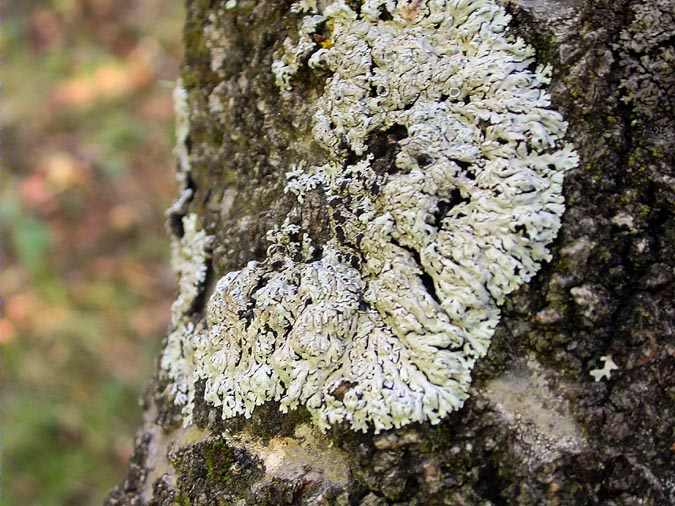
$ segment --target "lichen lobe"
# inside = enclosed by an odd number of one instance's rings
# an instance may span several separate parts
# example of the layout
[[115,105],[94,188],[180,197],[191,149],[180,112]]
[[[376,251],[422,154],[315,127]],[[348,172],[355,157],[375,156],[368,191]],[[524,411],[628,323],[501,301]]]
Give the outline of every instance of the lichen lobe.
[[[217,284],[207,306],[205,319],[182,333],[183,349],[190,350],[190,367],[169,366],[171,379],[183,384],[177,392],[194,392],[195,381],[205,380],[205,400],[222,408],[223,417],[250,416],[255,407],[269,400],[279,400],[282,412],[304,404],[322,429],[344,420],[356,430],[382,430],[417,421],[436,423],[465,402],[475,362],[487,352],[504,297],[531,278],[550,256],[546,246],[556,237],[563,209],[562,175],[578,163],[573,149],[562,141],[567,126],[544,91],[550,69],[535,66],[533,49],[505,34],[509,19],[501,7],[489,0],[402,2],[367,0],[358,13],[340,0],[319,11],[311,2],[296,3],[296,10],[304,13],[297,47],[289,43],[272,69],[287,94],[301,61],[329,73],[324,92],[314,106],[313,136],[326,152],[325,165],[289,167],[287,190],[297,195],[299,207],[308,192],[325,193],[333,238],[319,250],[298,238],[297,226],[288,222],[276,232],[266,260],[225,275]],[[373,140],[379,135],[398,146],[393,162],[381,164]],[[192,397],[175,397],[190,421]],[[171,361],[187,360],[174,352]],[[319,27],[328,32],[314,37]]]

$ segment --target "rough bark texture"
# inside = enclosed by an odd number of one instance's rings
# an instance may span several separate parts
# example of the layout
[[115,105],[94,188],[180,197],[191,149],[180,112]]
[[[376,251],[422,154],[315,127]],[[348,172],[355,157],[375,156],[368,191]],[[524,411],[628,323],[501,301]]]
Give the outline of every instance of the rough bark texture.
[[[272,402],[256,409],[253,418],[222,421],[210,406],[198,402],[195,427],[185,429],[159,379],[148,390],[144,403],[146,417],[126,479],[111,494],[107,504],[270,504],[468,504],[626,504],[664,505],[675,503],[675,431],[675,345],[673,341],[673,249],[675,238],[672,160],[675,25],[670,1],[635,1],[519,0],[506,4],[513,17],[510,29],[536,48],[538,61],[553,64],[552,97],[570,124],[568,135],[581,157],[581,165],[566,177],[564,225],[552,249],[554,257],[528,285],[509,297],[488,355],[475,369],[471,396],[463,409],[436,426],[417,424],[379,435],[361,434],[339,426],[325,435],[315,432],[303,408],[283,416]],[[282,222],[290,207],[290,197],[283,193],[286,168],[296,160],[321,161],[322,151],[311,142],[308,102],[321,93],[322,80],[307,70],[295,78],[293,94],[281,96],[269,68],[285,37],[295,32],[298,18],[289,12],[290,2],[277,0],[239,1],[235,9],[223,9],[225,1],[187,0],[186,57],[182,75],[190,103],[191,212],[198,213],[203,228],[216,238],[207,286],[224,274],[266,254],[265,231]],[[328,226],[319,196],[305,201],[300,225],[321,245]],[[601,367],[600,357],[610,355],[618,367],[609,378],[596,382],[588,371]],[[208,44],[204,28],[210,15],[217,33]],[[211,70],[215,51],[223,53],[220,69]],[[217,115],[208,104],[215,100],[223,105]],[[387,139],[377,154],[387,158]]]

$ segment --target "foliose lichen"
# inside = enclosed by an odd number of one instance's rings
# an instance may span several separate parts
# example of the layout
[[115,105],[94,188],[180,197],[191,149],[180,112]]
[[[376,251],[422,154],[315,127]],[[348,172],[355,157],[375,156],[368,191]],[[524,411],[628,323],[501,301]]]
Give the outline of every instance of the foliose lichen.
[[[505,297],[533,277],[543,262],[551,258],[546,246],[556,237],[564,207],[562,187],[564,173],[578,164],[574,150],[563,141],[567,123],[552,107],[546,90],[551,69],[535,65],[533,48],[507,34],[508,14],[493,0],[366,0],[358,12],[341,0],[324,7],[307,1],[296,4],[295,11],[302,14],[299,43],[288,42],[272,69],[283,94],[291,92],[294,76],[303,64],[330,75],[313,114],[313,139],[326,150],[326,164],[289,166],[287,191],[296,194],[300,208],[307,193],[320,192],[327,198],[332,240],[315,248],[292,222],[271,233],[267,259],[226,274],[217,283],[207,305],[205,318],[197,322],[180,316],[202,280],[198,274],[179,269],[183,301],[161,365],[172,379],[176,403],[182,406],[187,424],[191,420],[195,382],[204,380],[206,401],[222,409],[222,417],[250,416],[256,406],[275,399],[283,412],[304,405],[322,429],[343,420],[359,431],[373,427],[376,432],[420,420],[436,423],[465,402],[475,362],[486,353]],[[201,258],[205,239],[192,230],[180,243],[193,260]],[[382,151],[396,154],[383,162]]]
[[[171,380],[170,391],[176,404],[183,406],[192,404],[195,395],[194,372],[198,366],[195,362],[195,347],[197,343],[194,338],[199,325],[194,323],[192,319],[193,306],[201,292],[207,275],[207,261],[210,256],[212,237],[197,228],[197,215],[190,214],[182,218],[183,237],[172,240],[172,267],[178,278],[179,293],[171,308],[171,328],[161,358],[160,365]],[[189,417],[191,411],[185,411]]]
[[599,360],[603,362],[603,368],[594,369],[590,371],[590,375],[593,376],[595,382],[599,382],[602,378],[611,379],[611,372],[618,369],[617,364],[613,360],[611,355],[601,356]]

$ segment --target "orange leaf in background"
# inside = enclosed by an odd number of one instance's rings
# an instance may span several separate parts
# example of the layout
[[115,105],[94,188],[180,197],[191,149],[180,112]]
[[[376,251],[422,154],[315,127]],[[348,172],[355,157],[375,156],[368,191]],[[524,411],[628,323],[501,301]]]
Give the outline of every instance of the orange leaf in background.
[[46,175],[46,179],[49,184],[55,191],[60,192],[67,190],[79,184],[83,184],[86,179],[85,168],[81,162],[68,153],[63,151],[59,151],[50,154],[43,159],[42,164],[42,168]]
[[44,176],[38,173],[30,176],[19,182],[19,192],[22,198],[22,201],[30,208],[42,208],[49,207],[53,202],[53,192],[48,189]]
[[29,318],[31,314],[37,314],[36,309],[37,302],[34,296],[29,293],[22,293],[11,296],[7,299],[5,305],[5,316],[14,323],[20,323],[25,321]]
[[157,49],[151,44],[139,44],[124,61],[105,64],[100,66],[91,74],[73,77],[58,85],[52,94],[52,102],[58,107],[88,107],[101,100],[109,100],[123,97],[139,90],[151,83],[154,77],[152,62]]
[[0,345],[8,344],[15,339],[16,333],[14,325],[7,319],[2,318],[4,319],[0,319]]
[[112,227],[116,230],[121,232],[128,231],[130,228],[138,223],[138,218],[136,210],[130,205],[121,204],[112,208],[109,213],[109,220]]

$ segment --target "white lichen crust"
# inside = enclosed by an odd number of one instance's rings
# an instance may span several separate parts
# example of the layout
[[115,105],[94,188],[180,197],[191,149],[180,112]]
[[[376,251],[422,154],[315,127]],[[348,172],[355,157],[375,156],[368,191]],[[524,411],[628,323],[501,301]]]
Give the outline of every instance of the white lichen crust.
[[[279,402],[283,412],[304,404],[322,428],[344,420],[357,430],[382,430],[416,421],[436,423],[466,401],[473,366],[487,351],[505,296],[530,279],[550,256],[546,246],[556,237],[564,207],[562,193],[563,174],[577,164],[576,153],[562,141],[567,126],[544,90],[550,69],[533,66],[534,49],[506,35],[508,16],[493,0],[421,1],[366,0],[358,14],[341,0],[319,10],[306,1],[295,10],[306,13],[301,23],[299,46],[292,48],[273,67],[281,89],[290,90],[294,74],[302,63],[330,72],[323,95],[315,105],[313,136],[327,151],[327,163],[318,167],[298,166],[289,171],[287,190],[297,195],[300,206],[307,192],[322,192],[328,199],[333,238],[314,259],[308,246],[280,240],[298,231],[277,235],[266,260],[222,277],[209,301],[205,321],[181,335],[193,365],[192,376],[171,375],[177,382],[206,380],[205,400],[223,409],[223,417],[250,415],[256,406],[272,399]],[[396,146],[396,159],[384,166],[376,152],[378,142]],[[176,397],[189,417],[192,400]],[[314,39],[310,34],[320,26],[329,31]],[[176,390],[190,393],[190,385]]]
[[190,214],[182,218],[183,234],[180,239],[173,238],[171,264],[178,278],[179,293],[171,308],[171,328],[160,361],[161,368],[171,380],[170,393],[178,405],[185,407],[186,420],[190,421],[192,409],[187,407],[192,405],[195,393],[194,374],[198,366],[195,361],[194,348],[196,344],[195,337],[197,327],[192,320],[193,307],[202,290],[207,274],[207,262],[210,256],[212,237],[197,228],[197,215]]
[[596,369],[591,370],[589,373],[593,377],[595,382],[600,382],[603,378],[607,379],[611,379],[611,372],[615,370],[619,369],[617,365],[613,360],[611,355],[607,355],[605,356],[601,356],[599,360],[603,362],[603,367]]

